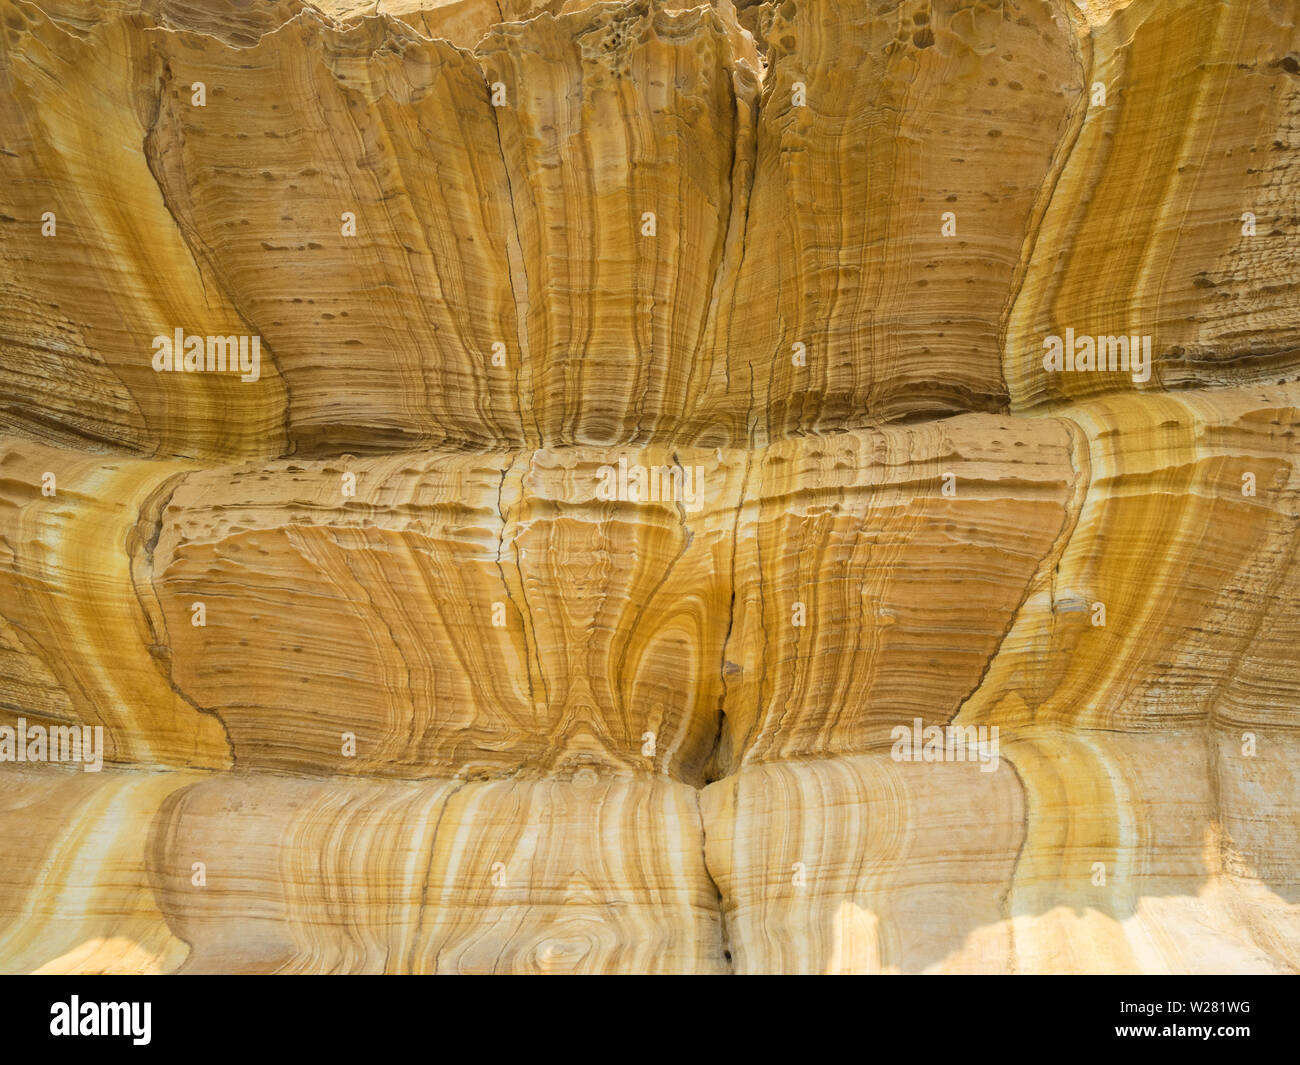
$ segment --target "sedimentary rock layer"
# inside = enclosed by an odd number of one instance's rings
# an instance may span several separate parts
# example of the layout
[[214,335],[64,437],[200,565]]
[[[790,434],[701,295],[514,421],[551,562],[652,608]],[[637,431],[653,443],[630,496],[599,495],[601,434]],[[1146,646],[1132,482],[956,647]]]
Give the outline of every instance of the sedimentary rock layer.
[[[1294,382],[1300,357],[1296,262],[1300,241],[1295,195],[1300,173],[1300,10],[1292,3],[1200,4],[1192,0],[1129,4],[1091,30],[1086,109],[1052,194],[1007,325],[1004,373],[1016,409],[1046,406],[1103,392]],[[1135,384],[1130,373],[1105,372],[1047,375],[1042,368],[1042,339],[1069,327],[1084,335],[1147,335],[1158,352],[1149,381]]]
[[[1300,970],[1300,470],[1295,191],[1300,60],[1291,0],[1093,2],[561,2],[0,0],[0,970],[16,972],[1292,972]],[[1089,352],[1152,352],[1149,364],[1087,369]]]

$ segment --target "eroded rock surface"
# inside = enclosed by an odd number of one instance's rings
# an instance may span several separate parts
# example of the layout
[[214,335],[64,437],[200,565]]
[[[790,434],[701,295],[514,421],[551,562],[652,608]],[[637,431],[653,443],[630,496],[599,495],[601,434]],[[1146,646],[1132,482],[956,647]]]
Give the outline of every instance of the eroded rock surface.
[[665,2],[0,0],[0,970],[57,972],[1292,972],[1300,970],[1300,275],[1300,8],[1291,0],[1132,0]]

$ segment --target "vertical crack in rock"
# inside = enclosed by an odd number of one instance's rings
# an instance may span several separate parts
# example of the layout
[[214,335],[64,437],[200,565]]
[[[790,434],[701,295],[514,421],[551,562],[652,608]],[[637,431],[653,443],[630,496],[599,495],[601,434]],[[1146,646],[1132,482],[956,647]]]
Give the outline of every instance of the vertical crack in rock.
[[1007,616],[1005,625],[993,649],[986,658],[978,678],[958,704],[949,721],[961,720],[963,712],[982,690],[1005,642],[1020,622],[1027,605],[1036,591],[1047,585],[1050,603],[1054,610],[1055,594],[1054,580],[1060,560],[1076,529],[1090,485],[1091,470],[1086,433],[1078,423],[1066,417],[1059,416],[1051,419],[1065,430],[1069,468],[1072,473],[1072,490],[1062,509],[1062,517],[1059,529],[1023,590],[1019,601]]
[[[535,666],[540,686],[543,707],[551,705],[551,695],[545,669],[541,668],[541,646],[536,627],[536,616],[530,603],[527,591],[527,579],[519,552],[519,517],[515,518],[509,525],[504,524],[504,510],[502,510],[504,539],[507,528],[513,528],[513,534],[510,538],[514,549],[514,563],[519,581],[519,591],[522,607],[514,604],[521,618],[527,640],[526,649],[530,696],[536,699],[532,676]],[[520,501],[524,496],[524,488],[530,481],[537,452],[530,451],[517,456],[525,462],[519,473]],[[514,509],[517,513],[520,508],[517,502]],[[501,483],[504,487],[505,480],[504,476]],[[506,586],[508,595],[509,582]]]
[[[543,434],[537,410],[535,369],[531,354],[528,318],[530,305],[527,265],[524,258],[518,212],[514,190],[514,177],[506,155],[500,127],[499,108],[491,104],[491,90],[484,71],[484,85],[488,90],[488,102],[496,132],[496,144],[509,201],[511,225],[507,233],[507,274],[515,305],[517,333],[518,356],[515,374],[517,403],[522,422],[525,409],[532,415],[532,435],[525,434],[525,444],[535,448],[543,445]],[[482,71],[483,58],[481,52],[475,52],[474,57]],[[522,100],[516,99],[513,106],[522,106]]]
[[704,789],[723,780],[732,779],[732,787],[738,787],[739,766],[731,765],[732,753],[725,744],[727,738],[725,730],[729,664],[727,656],[735,619],[737,542],[745,505],[753,452],[747,448],[744,452],[745,467],[739,479],[740,488],[732,525],[727,628],[721,642],[719,673],[721,684],[717,710],[717,726],[710,752],[704,761],[705,770],[703,784],[695,790],[694,799],[700,820],[702,865],[715,893],[719,919],[722,956],[729,973],[734,974],[736,970],[727,921],[727,900],[709,865],[708,850],[708,831],[702,804]]
[[708,830],[702,805],[703,789],[696,789],[691,796],[700,823],[702,867],[715,896],[719,923],[719,936],[721,955],[720,961],[726,966],[727,974],[734,975],[737,971],[729,933],[725,899],[721,888],[714,876],[708,861]]
[[[503,466],[497,488],[496,500],[497,504],[497,516],[500,522],[496,556],[496,565],[502,588],[508,600],[522,623],[527,627],[530,615],[526,608],[521,609],[519,604],[515,602],[505,572],[506,532],[508,525],[503,497],[506,483],[519,461],[526,454],[531,456],[531,452],[512,452],[507,456],[508,460]],[[529,697],[535,705],[538,698],[533,679],[532,658],[531,653],[525,657],[525,666]],[[516,555],[514,563],[517,572],[519,572],[519,561]],[[545,680],[544,675],[541,679],[544,685]],[[525,475],[521,471],[520,478]]]
[[1067,117],[1064,131],[1057,144],[1042,191],[1033,205],[1019,256],[1013,272],[1009,291],[1000,318],[998,338],[1003,389],[1005,394],[1011,395],[1005,364],[1011,355],[1008,349],[1007,336],[1015,306],[1026,280],[1044,222],[1050,209],[1058,187],[1067,169],[1088,115],[1094,63],[1094,48],[1093,39],[1077,9],[1069,0],[1063,0],[1054,6],[1069,27],[1076,29],[1067,35],[1072,44],[1073,59],[1080,75],[1080,94],[1076,107]]
[[[419,950],[426,906],[428,902],[430,881],[429,874],[433,867],[437,849],[438,834],[444,817],[453,797],[467,785],[469,781],[453,781],[450,791],[441,803],[437,818],[429,835],[428,857],[419,897],[418,910],[412,942],[412,952]],[[443,945],[439,942],[439,948],[435,953],[430,973],[437,974]],[[408,962],[406,972],[420,972],[417,958],[413,953]]]
[[[690,427],[690,441],[697,444],[700,430],[695,428],[702,392],[713,372],[720,314],[731,316],[735,310],[735,283],[744,260],[749,217],[756,171],[756,153],[761,85],[755,83],[746,66],[730,51],[733,115],[728,190],[727,224],[719,233],[717,259],[712,274],[708,304],[702,320],[684,390],[683,420]],[[707,374],[704,384],[697,389],[695,381],[700,351],[707,352]],[[730,384],[729,360],[723,358],[722,362],[728,388]],[[729,289],[729,302],[724,312],[722,306],[723,288]]]
[[725,727],[727,698],[730,685],[728,678],[733,669],[745,669],[744,663],[734,667],[727,657],[735,623],[737,570],[736,565],[740,523],[743,519],[753,454],[748,448],[743,452],[745,466],[739,478],[740,488],[733,521],[730,550],[729,594],[727,624],[721,643],[719,667],[720,689],[717,710],[717,726],[713,743],[705,763],[705,786],[730,774],[739,767],[732,765],[733,751],[729,749]]
[[177,490],[190,473],[178,472],[161,481],[140,503],[135,524],[128,529],[125,549],[128,556],[134,594],[152,641],[147,649],[159,673],[176,696],[198,713],[213,717],[221,728],[227,749],[230,769],[236,765],[237,755],[227,724],[218,710],[201,705],[177,685],[172,673],[172,654],[165,613],[162,608],[154,580],[154,553],[160,537],[164,518]]

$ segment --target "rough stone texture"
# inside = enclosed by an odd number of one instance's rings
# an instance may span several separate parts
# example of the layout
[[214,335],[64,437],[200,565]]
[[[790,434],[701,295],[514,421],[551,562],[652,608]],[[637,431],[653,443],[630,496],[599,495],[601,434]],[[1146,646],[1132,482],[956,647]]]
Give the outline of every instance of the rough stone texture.
[[[1300,8],[1295,1],[811,0],[753,3],[352,0],[0,0],[0,970],[11,972],[1293,972],[1300,970],[1300,218]],[[261,375],[153,370],[153,337],[260,336]],[[1050,371],[1043,338],[1150,335],[1152,373]],[[102,768],[6,756],[6,731],[102,728]],[[903,757],[914,727],[999,740],[966,759]]]

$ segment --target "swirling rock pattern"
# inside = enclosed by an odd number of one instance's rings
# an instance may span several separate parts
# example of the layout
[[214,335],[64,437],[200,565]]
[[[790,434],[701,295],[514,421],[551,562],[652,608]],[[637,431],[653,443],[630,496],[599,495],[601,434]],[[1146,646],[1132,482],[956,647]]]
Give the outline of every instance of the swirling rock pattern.
[[[1300,253],[1300,7],[1292,0],[1124,0],[650,2],[0,0],[0,970],[18,972],[1292,972],[1300,970]],[[1045,355],[1065,335],[1098,353],[1150,338],[1151,364],[1060,368]],[[213,338],[259,338],[257,374],[206,366]],[[201,339],[197,366],[159,371],[157,341],[176,333]]]

